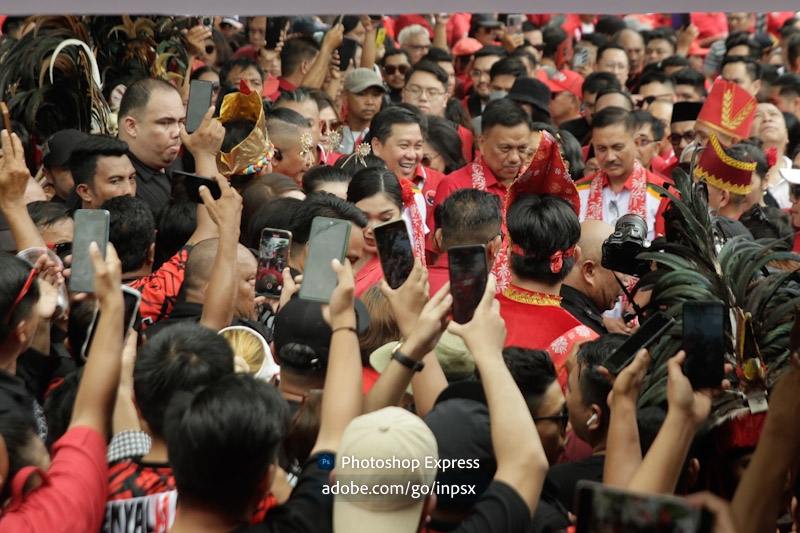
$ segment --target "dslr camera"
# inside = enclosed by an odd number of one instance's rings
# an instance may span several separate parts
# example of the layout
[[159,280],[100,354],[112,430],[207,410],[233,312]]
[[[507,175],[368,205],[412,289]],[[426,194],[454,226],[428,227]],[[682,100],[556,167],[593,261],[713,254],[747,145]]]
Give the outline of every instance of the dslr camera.
[[619,218],[616,224],[614,233],[606,239],[602,246],[602,259],[601,263],[604,268],[637,277],[641,277],[651,270],[651,261],[637,259],[638,255],[650,247],[650,243],[647,239],[647,229],[646,222],[640,215],[629,213]]

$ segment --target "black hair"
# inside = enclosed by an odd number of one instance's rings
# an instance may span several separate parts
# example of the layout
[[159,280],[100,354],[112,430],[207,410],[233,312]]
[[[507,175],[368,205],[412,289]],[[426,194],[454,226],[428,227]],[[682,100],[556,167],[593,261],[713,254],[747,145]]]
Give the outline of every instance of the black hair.
[[800,74],[788,73],[778,77],[772,82],[772,86],[780,88],[779,93],[782,97],[795,98],[800,96]]
[[634,128],[637,129],[645,125],[649,125],[654,139],[657,142],[663,140],[665,133],[665,126],[661,121],[657,119],[649,112],[645,110],[637,110],[632,113],[634,124]]
[[[624,97],[626,104],[626,111],[633,111],[633,102],[628,94],[622,90],[619,90],[608,88],[599,91],[596,96],[595,104],[596,106],[601,97],[611,94],[618,94]],[[593,120],[594,123],[594,117]]]
[[660,71],[652,71],[647,73],[643,73],[640,79],[637,89],[637,93],[640,92],[641,87],[653,83],[658,83],[668,85],[674,92],[675,86],[674,79]]
[[[535,56],[530,52],[523,46],[515,49],[509,56],[509,58],[515,58],[521,60],[524,58],[534,67],[538,66],[540,63],[536,56]],[[527,75],[527,67],[524,73],[517,76],[523,76]]]
[[707,96],[707,92],[705,84],[705,76],[693,68],[687,67],[670,74],[673,80],[675,85],[689,85],[703,97]]
[[127,154],[128,148],[127,143],[109,135],[91,135],[76,145],[71,153],[69,161],[69,167],[73,177],[75,185],[86,184],[91,188],[94,184],[94,178],[97,168],[97,160],[101,157],[121,157]]
[[585,164],[583,160],[582,148],[579,141],[575,138],[573,134],[568,131],[560,128],[555,136],[562,150],[562,156],[565,161],[569,162],[569,172],[573,180],[580,179],[583,175]]
[[231,71],[237,68],[242,71],[244,71],[250,68],[256,68],[263,82],[265,78],[265,73],[263,68],[260,64],[250,57],[246,56],[236,56],[221,65],[220,71],[220,82],[227,82]]
[[592,125],[592,129],[603,128],[619,124],[623,125],[628,132],[633,131],[635,127],[634,117],[631,111],[618,107],[608,107],[601,110],[593,115]]
[[307,172],[304,176],[302,186],[305,193],[310,194],[316,192],[322,183],[349,183],[353,177],[341,169],[335,167],[323,165],[314,167]]
[[152,212],[145,201],[140,198],[131,196],[120,196],[108,200],[102,204],[101,209],[109,210],[109,242],[113,244],[118,253],[122,266],[122,273],[128,273],[133,272],[141,268],[146,261],[149,248],[155,241],[156,225]]
[[294,212],[291,221],[291,229],[293,233],[293,245],[305,245],[309,239],[313,219],[318,216],[347,220],[362,228],[367,227],[367,220],[363,213],[351,203],[347,201],[330,194],[315,194],[306,198]]
[[279,107],[277,108],[272,108],[267,118],[267,129],[270,130],[270,126],[274,125],[274,121],[278,121],[302,128],[308,128],[312,126],[309,120],[304,117],[299,113],[291,109],[283,107]]
[[598,48],[602,47],[609,42],[607,37],[601,33],[595,32],[590,33],[583,33],[579,42],[587,42]]
[[48,201],[35,201],[27,204],[28,213],[34,223],[38,227],[46,227],[65,219],[71,218],[71,210],[64,204]]
[[307,88],[303,87],[302,89],[308,93],[310,97],[315,101],[319,110],[322,111],[323,109],[332,108],[338,117],[339,113],[336,109],[336,105],[333,99],[326,93],[320,89],[314,88]]
[[543,31],[543,41],[544,45],[542,51],[542,57],[552,58],[557,54],[559,46],[569,37],[565,31],[560,26],[552,25],[546,25]]
[[[611,50],[617,50],[622,51],[624,54],[626,49],[616,42],[612,41],[599,48],[597,52],[596,58],[597,62],[600,62],[602,57],[606,51]],[[627,53],[626,56],[627,59]]]
[[249,241],[242,243],[248,247],[254,249],[260,249],[260,234],[264,228],[282,229],[292,231],[291,223],[294,212],[301,207],[303,201],[293,197],[276,197],[267,200],[250,218],[248,222],[248,229],[247,233],[250,237]]
[[752,38],[751,34],[746,31],[741,31],[730,34],[725,40],[725,46],[726,52],[737,46],[748,46],[748,53],[749,57],[755,60],[760,59],[761,53],[759,46]]
[[325,379],[328,361],[328,354],[319,354],[311,347],[307,345],[298,343],[288,343],[280,347],[278,354],[278,359],[280,363],[282,372],[290,373],[295,379],[309,385],[315,386]]
[[402,213],[403,207],[402,189],[399,180],[396,175],[387,169],[371,167],[358,171],[353,177],[348,187],[347,196],[347,201],[353,204],[381,193],[385,194],[387,198],[395,204]]
[[461,103],[461,102],[454,98],[450,98],[447,102],[445,109],[445,118],[456,124],[461,126],[474,133],[474,129],[470,117],[465,108]]
[[334,168],[338,169],[346,173],[352,177],[354,175],[359,171],[365,168],[375,167],[378,168],[386,168],[386,162],[371,153],[363,157],[356,156],[339,158],[334,164]]
[[755,172],[762,180],[766,178],[769,169],[769,165],[764,152],[760,146],[761,141],[757,138],[750,138],[736,145],[737,146],[744,150],[751,161],[756,163],[756,167]]
[[605,89],[614,89],[619,91],[623,90],[621,84],[618,78],[613,73],[601,71],[596,71],[587,76],[582,85],[582,94],[596,94]]
[[217,333],[194,322],[182,322],[167,327],[156,334],[139,350],[134,367],[133,384],[136,402],[153,436],[163,437],[168,426],[165,420],[166,409],[175,394],[182,391],[189,392],[234,373],[234,353],[229,343]]
[[574,265],[575,257],[564,258],[562,268],[557,272],[552,272],[550,258],[554,253],[567,251],[578,242],[580,235],[580,223],[572,205],[563,199],[552,195],[523,195],[514,200],[508,210],[506,217],[508,234],[511,241],[525,252],[526,256],[512,254],[510,263],[513,272],[521,278],[539,281],[552,285],[564,280]]
[[44,409],[48,430],[46,444],[47,448],[51,449],[52,445],[65,434],[70,424],[78,389],[83,372],[83,368],[79,368],[66,375],[60,384],[52,389],[45,398]]
[[454,58],[452,54],[446,50],[438,47],[432,47],[429,51],[420,61],[431,61],[435,63],[442,62],[446,62],[451,63]]
[[482,114],[482,130],[485,136],[488,130],[496,126],[513,127],[524,124],[533,130],[531,117],[527,113],[520,105],[507,98],[500,98],[489,102],[486,106]]
[[197,227],[197,204],[193,202],[172,198],[161,213],[158,223],[158,230],[156,234],[156,246],[154,263],[153,267],[154,271],[176,254],[187,242]]
[[665,26],[660,26],[644,33],[645,42],[649,43],[654,40],[664,40],[670,43],[674,52],[677,45],[677,33],[672,28]]
[[225,131],[224,139],[220,148],[221,152],[228,153],[248,137],[256,126],[256,122],[246,118],[233,118],[223,124]]
[[1,495],[4,501],[11,497],[12,480],[21,469],[34,463],[34,459],[31,455],[33,439],[39,438],[30,422],[16,412],[5,411],[0,414],[0,434],[5,442],[8,462],[8,476]]
[[204,74],[209,72],[213,72],[219,76],[219,69],[213,66],[206,65],[198,69],[193,71],[190,78],[192,80],[197,80]]
[[177,92],[177,88],[173,85],[163,80],[156,78],[141,78],[127,86],[126,90],[120,102],[118,117],[120,124],[125,117],[141,113],[146,107],[149,102],[151,95],[157,90]]
[[410,53],[406,50],[402,48],[387,48],[385,54],[381,60],[380,65],[384,66],[386,62],[386,59],[395,55],[404,55],[409,63],[410,64],[412,60]]
[[502,228],[502,213],[499,199],[496,195],[475,189],[467,188],[456,190],[436,207],[441,221],[436,227],[441,227],[443,247],[448,248],[452,246],[472,244],[484,244]]
[[673,55],[666,58],[660,62],[661,68],[665,69],[669,67],[681,67],[685,68],[691,66],[689,61],[686,56]]
[[800,35],[795,34],[788,38],[785,45],[786,49],[787,59],[789,64],[789,68],[792,68],[800,57]]
[[383,109],[374,116],[370,124],[370,130],[363,142],[371,143],[372,139],[377,139],[384,144],[393,133],[393,126],[396,124],[419,124],[423,137],[426,135],[426,120],[423,114],[416,107],[404,104],[400,104]]
[[507,56],[505,49],[499,46],[489,45],[490,46],[485,46],[480,49],[473,54],[473,59],[478,59],[483,57],[496,56],[503,58]]
[[21,321],[33,317],[34,308],[40,297],[38,282],[35,278],[25,294],[12,310],[15,300],[20,296],[33,268],[30,263],[13,255],[0,251],[0,310],[0,343],[5,342],[13,328]]
[[784,211],[777,207],[754,205],[753,207],[741,215],[739,220],[751,233],[754,239],[767,239],[771,241],[781,241],[777,246],[774,242],[769,242],[772,248],[790,251],[793,246],[795,234],[793,229],[790,215]]
[[510,75],[515,77],[519,77],[527,74],[527,69],[520,59],[513,57],[505,57],[494,63],[490,70],[490,79],[493,79],[501,75]]
[[607,401],[608,396],[612,389],[611,384],[598,372],[598,367],[624,343],[628,336],[620,334],[606,334],[593,341],[583,344],[578,351],[576,357],[579,375],[579,384],[583,405],[588,406],[595,404],[602,410],[604,425],[608,425],[610,410]]
[[302,61],[312,61],[319,55],[320,49],[316,42],[312,39],[301,37],[295,37],[284,41],[283,47],[280,53],[281,71],[284,76],[288,76],[293,74],[300,68]]
[[541,31],[542,28],[538,25],[533,22],[525,20],[522,24],[521,30],[524,33],[532,31]]
[[785,151],[788,154],[793,154],[800,144],[800,123],[795,114],[784,111],[781,113],[783,114],[788,135],[788,142]]
[[545,395],[548,389],[556,379],[556,372],[554,364],[548,352],[543,350],[514,347],[508,347],[503,350],[503,359],[512,377],[522,393],[532,417],[537,416]]
[[84,361],[81,356],[81,350],[87,339],[88,329],[95,317],[96,303],[96,299],[88,299],[79,301],[72,301],[69,308],[67,330],[67,339],[69,343],[70,354],[73,360],[77,364],[82,365]]
[[166,439],[172,470],[178,490],[188,500],[226,515],[237,516],[252,502],[257,488],[276,459],[278,448],[288,426],[288,405],[276,388],[247,374],[231,374],[216,380],[194,393],[184,393],[174,399],[167,412]]
[[461,143],[456,124],[445,118],[434,116],[428,117],[428,130],[426,138],[426,142],[441,156],[445,164],[445,169],[444,173],[447,174],[459,169],[466,165],[462,150]]
[[759,63],[751,57],[743,56],[727,56],[722,59],[720,69],[720,73],[723,68],[729,64],[738,63],[744,63],[747,74],[751,81],[760,80],[762,75],[762,69]]
[[406,84],[408,84],[410,79],[415,72],[425,72],[434,76],[443,86],[446,92],[448,89],[448,74],[435,62],[423,59],[414,65],[406,72],[405,79]]
[[6,36],[20,29],[20,28],[28,16],[8,16],[3,22],[1,31],[4,36]]
[[283,91],[273,105],[273,110],[280,106],[280,104],[289,103],[302,103],[311,100],[316,103],[316,99],[312,98],[308,88],[304,87],[300,87],[289,91]]

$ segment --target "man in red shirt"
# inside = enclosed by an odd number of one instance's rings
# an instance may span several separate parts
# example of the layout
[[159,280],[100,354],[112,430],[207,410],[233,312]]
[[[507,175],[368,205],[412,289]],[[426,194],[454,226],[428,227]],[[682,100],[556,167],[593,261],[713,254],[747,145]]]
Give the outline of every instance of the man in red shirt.
[[441,217],[436,217],[438,222],[433,236],[434,246],[440,254],[436,263],[428,267],[428,279],[431,295],[435,294],[449,279],[449,266],[447,250],[453,246],[482,244],[486,246],[488,268],[492,268],[499,249],[503,242],[502,224],[503,220],[500,203],[496,195],[469,188],[456,191],[443,202],[439,209]]

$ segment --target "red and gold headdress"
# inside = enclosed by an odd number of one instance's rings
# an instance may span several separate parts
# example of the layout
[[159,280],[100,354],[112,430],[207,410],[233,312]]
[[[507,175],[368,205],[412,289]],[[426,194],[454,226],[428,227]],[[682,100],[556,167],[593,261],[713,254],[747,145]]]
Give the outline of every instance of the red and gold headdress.
[[748,138],[755,115],[757,103],[756,99],[740,86],[735,83],[719,79],[714,84],[697,118],[697,122],[704,124],[719,132],[732,137]]
[[219,120],[224,124],[233,119],[247,119],[255,122],[255,126],[246,138],[227,153],[220,151],[217,157],[217,167],[220,173],[228,177],[235,175],[243,175],[257,173],[271,160],[274,153],[274,149],[269,141],[261,96],[255,92],[251,92],[245,81],[241,81],[239,91],[225,96],[221,107]]
[[752,175],[756,168],[756,163],[752,161],[740,161],[731,156],[720,143],[715,133],[711,132],[708,145],[703,152],[695,167],[694,172],[695,178],[704,179],[711,185],[720,189],[726,190],[734,194],[745,196],[750,192]]

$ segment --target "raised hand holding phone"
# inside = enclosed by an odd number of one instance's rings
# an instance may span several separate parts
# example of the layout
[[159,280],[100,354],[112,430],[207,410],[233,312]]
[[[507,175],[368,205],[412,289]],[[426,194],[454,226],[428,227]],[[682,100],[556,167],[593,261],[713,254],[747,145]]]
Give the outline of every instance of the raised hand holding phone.
[[[462,338],[470,351],[475,357],[477,365],[479,358],[493,355],[502,358],[502,351],[505,344],[507,332],[505,322],[500,314],[500,304],[495,298],[496,277],[492,274],[488,278],[481,299],[472,316],[471,321],[461,324],[452,320],[448,325],[448,331]],[[455,305],[456,297],[454,297],[453,304]]]
[[422,311],[429,299],[428,271],[416,257],[410,274],[399,288],[393,290],[385,279],[381,284],[381,292],[389,303],[400,331],[404,337],[408,337],[413,330]]
[[104,254],[109,238],[109,212],[105,210],[90,210],[78,209],[74,213],[75,229],[73,241],[71,272],[69,287],[70,292],[95,293],[94,285],[95,273],[89,250],[93,242]]

